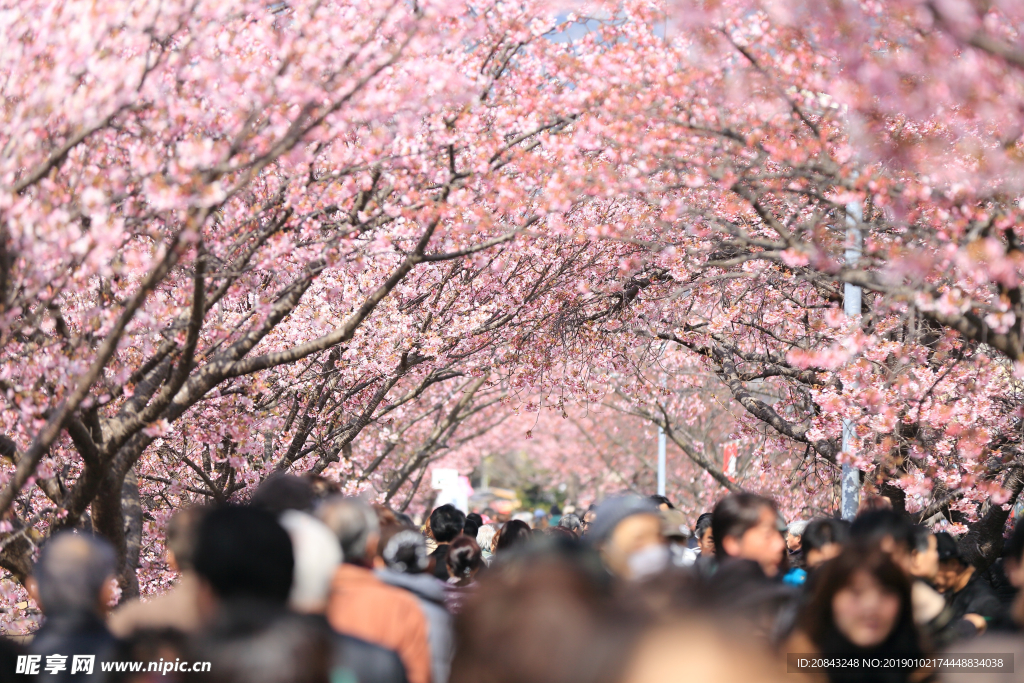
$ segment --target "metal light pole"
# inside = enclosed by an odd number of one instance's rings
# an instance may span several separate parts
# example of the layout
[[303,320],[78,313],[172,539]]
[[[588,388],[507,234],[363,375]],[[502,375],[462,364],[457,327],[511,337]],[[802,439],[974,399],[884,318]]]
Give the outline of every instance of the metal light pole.
[[[843,463],[841,473],[841,514],[843,519],[852,520],[856,516],[859,505],[860,491],[860,481],[859,470],[849,463]],[[857,221],[861,213],[860,202],[853,202],[846,205],[847,236],[848,244],[845,254],[846,263],[851,266],[856,264],[862,252],[862,235]],[[861,287],[847,283],[844,286],[844,313],[851,318],[859,318],[861,311]],[[851,420],[844,418],[842,425],[842,450],[847,453],[851,453],[854,433],[854,427]]]
[[661,496],[666,496],[666,436],[664,428],[659,425],[658,432],[658,448],[657,471],[657,494]]
[[[657,495],[666,496],[666,431],[660,424],[658,430],[657,476]],[[663,358],[667,344],[667,342],[663,342],[658,356],[659,360]],[[662,374],[662,386],[667,388],[667,374]],[[664,420],[668,419],[666,410],[663,414]],[[664,366],[661,370],[665,371]]]

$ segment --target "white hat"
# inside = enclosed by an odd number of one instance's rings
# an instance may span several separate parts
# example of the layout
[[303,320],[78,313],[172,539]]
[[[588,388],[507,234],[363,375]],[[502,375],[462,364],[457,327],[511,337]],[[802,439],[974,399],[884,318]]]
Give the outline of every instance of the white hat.
[[333,577],[343,558],[341,547],[336,536],[327,526],[311,515],[295,510],[287,510],[280,515],[280,522],[291,538],[294,558],[294,571],[289,603],[292,609],[301,612],[320,612],[325,607]]

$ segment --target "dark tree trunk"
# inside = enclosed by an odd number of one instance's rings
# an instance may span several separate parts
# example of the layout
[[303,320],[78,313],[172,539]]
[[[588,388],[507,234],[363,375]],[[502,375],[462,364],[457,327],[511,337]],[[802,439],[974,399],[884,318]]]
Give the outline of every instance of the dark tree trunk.
[[139,587],[137,575],[142,542],[143,522],[143,516],[137,475],[132,467],[126,476],[122,489],[122,506],[124,518],[125,540],[125,563],[121,570],[119,581],[122,587],[123,597],[136,597],[139,593]]
[[[977,521],[969,525],[968,533],[958,541],[959,549],[965,560],[983,571],[989,567],[1003,552],[1003,533],[1009,514],[1009,509],[1003,509],[1003,505],[994,504],[989,500],[983,504]],[[1024,470],[1020,467],[1013,467],[1004,479],[1003,486],[1011,494],[1006,506],[1011,509],[1024,487]]]

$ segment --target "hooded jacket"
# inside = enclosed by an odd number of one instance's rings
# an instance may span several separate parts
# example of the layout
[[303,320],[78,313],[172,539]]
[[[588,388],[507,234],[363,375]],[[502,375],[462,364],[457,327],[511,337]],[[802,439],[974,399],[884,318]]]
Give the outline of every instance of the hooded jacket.
[[435,683],[447,683],[453,650],[452,617],[445,605],[446,592],[444,584],[429,573],[410,574],[397,572],[391,569],[381,569],[376,571],[377,577],[386,584],[409,591],[416,597],[428,625],[428,638],[430,647],[432,679]]

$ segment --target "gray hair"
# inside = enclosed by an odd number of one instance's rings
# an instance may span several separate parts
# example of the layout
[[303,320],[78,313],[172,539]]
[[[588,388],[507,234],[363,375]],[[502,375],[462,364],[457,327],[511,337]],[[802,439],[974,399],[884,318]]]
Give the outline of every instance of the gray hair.
[[492,546],[494,537],[498,532],[496,525],[492,524],[488,524],[480,527],[477,533],[476,538],[478,545],[483,549],[489,552]]
[[382,556],[387,566],[397,572],[413,574],[423,572],[430,566],[424,538],[419,532],[411,529],[407,529],[398,532],[389,539],[382,552]]
[[809,520],[800,520],[790,523],[786,528],[786,530],[789,535],[798,536],[802,536],[809,523]]
[[99,603],[104,584],[116,574],[116,558],[113,548],[104,539],[67,531],[55,535],[43,547],[33,573],[37,585],[39,600],[44,613],[49,615],[96,611],[100,607]]
[[582,533],[582,523],[578,515],[570,513],[562,516],[558,523],[559,527],[565,528],[578,534]]
[[339,497],[331,497],[321,505],[317,515],[338,538],[346,562],[358,563],[367,560],[367,543],[372,536],[379,534],[379,521],[373,508],[363,501],[355,498]]

